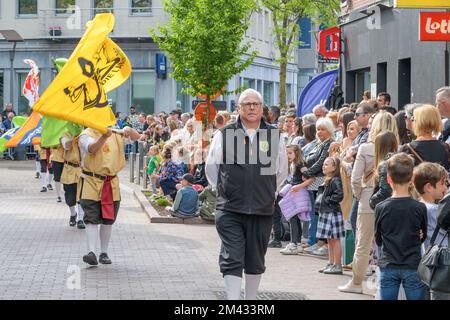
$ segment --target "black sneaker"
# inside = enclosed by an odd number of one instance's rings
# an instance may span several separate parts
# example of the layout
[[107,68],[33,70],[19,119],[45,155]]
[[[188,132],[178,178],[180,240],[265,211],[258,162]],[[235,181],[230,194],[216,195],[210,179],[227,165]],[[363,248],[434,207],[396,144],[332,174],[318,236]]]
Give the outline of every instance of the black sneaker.
[[111,264],[112,262],[108,256],[107,253],[101,253],[99,257],[99,262],[102,264]]
[[85,225],[83,221],[84,220],[79,220],[77,223],[77,228],[80,229],[85,229]]
[[48,190],[53,190],[53,188],[51,184],[48,184],[47,187]]
[[73,227],[76,225],[76,216],[71,216],[70,219],[69,224],[72,228]]
[[282,245],[281,241],[273,239],[274,240],[269,241],[268,246],[270,248],[281,248],[282,246]]
[[57,197],[57,202],[60,203],[62,202],[61,197]]
[[88,264],[92,266],[94,266],[98,265],[98,262],[96,256],[93,252],[89,252],[88,254],[83,256],[83,261]]
[[41,187],[43,188],[39,191],[42,192],[47,192],[47,188],[45,187]]

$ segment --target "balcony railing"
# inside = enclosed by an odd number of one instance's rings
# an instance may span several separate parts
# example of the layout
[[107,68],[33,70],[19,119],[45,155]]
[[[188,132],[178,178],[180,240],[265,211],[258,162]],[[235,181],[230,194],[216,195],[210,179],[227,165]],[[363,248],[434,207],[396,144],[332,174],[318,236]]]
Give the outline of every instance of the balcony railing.
[[[88,21],[93,19],[97,13],[110,12],[114,14],[115,18],[115,24],[114,29],[111,35],[115,37],[149,37],[148,31],[150,27],[155,27],[157,23],[167,21],[167,14],[160,8],[150,7],[146,8],[142,7],[136,8],[97,8],[57,9],[49,9],[39,10],[38,18],[40,27],[39,33],[32,37],[46,38],[77,38],[82,36],[85,30],[85,26]],[[25,35],[30,31],[24,31]]]

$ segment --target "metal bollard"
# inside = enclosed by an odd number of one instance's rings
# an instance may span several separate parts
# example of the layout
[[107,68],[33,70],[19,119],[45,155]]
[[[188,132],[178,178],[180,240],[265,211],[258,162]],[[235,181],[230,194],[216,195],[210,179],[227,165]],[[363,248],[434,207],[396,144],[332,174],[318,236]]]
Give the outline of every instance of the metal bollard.
[[130,182],[133,183],[134,181],[135,166],[134,159],[135,154],[132,152],[129,153],[130,169]]
[[138,185],[140,185],[141,171],[140,173],[141,161],[140,155],[138,152],[136,155],[137,162],[136,167],[136,182],[134,182]]
[[143,173],[143,188],[145,191],[148,187],[148,183],[147,170],[146,172],[145,167],[148,163],[148,156],[144,156],[143,160],[144,164]]

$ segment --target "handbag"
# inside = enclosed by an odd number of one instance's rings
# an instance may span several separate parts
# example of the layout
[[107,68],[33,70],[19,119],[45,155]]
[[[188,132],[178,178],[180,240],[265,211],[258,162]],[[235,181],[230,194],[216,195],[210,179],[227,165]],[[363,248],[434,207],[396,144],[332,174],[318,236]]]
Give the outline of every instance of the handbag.
[[[436,226],[428,248],[426,252],[423,256],[419,264],[417,272],[418,278],[432,290],[446,293],[450,293],[450,251],[448,247],[441,246],[442,242],[445,238],[442,239],[439,245],[435,245],[434,242],[439,232],[439,226]],[[449,234],[449,230],[447,230],[447,237]]]

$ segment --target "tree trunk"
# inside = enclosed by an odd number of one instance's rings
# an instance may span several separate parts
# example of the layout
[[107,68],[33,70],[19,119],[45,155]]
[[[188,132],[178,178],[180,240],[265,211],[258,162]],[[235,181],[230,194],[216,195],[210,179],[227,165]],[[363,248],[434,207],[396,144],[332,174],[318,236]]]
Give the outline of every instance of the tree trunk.
[[282,62],[280,65],[280,74],[279,72],[280,78],[279,96],[279,100],[280,108],[286,108],[286,80],[287,68],[287,64],[286,62]]

